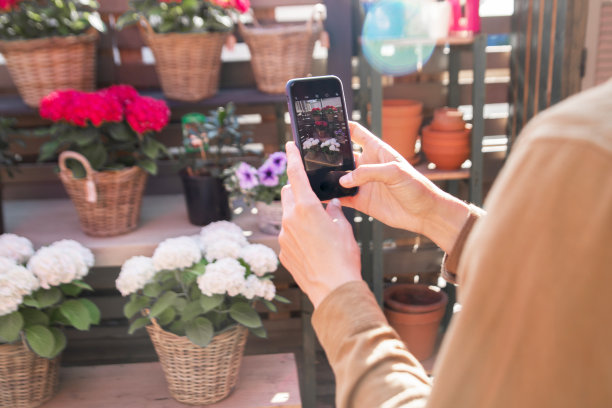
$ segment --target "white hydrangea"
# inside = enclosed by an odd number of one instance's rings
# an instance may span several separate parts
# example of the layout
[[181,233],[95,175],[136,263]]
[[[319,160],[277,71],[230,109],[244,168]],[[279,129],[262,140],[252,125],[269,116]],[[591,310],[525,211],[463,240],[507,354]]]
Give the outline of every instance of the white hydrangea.
[[319,144],[319,139],[315,138],[309,138],[305,140],[302,145],[305,150],[311,149],[313,147]]
[[11,269],[15,266],[17,265],[16,261],[10,258],[2,256],[0,256],[0,273],[7,271]]
[[256,291],[256,296],[261,297],[271,302],[274,298],[276,293],[276,289],[273,283],[270,279],[261,279],[259,289],[257,293]]
[[9,233],[0,234],[0,256],[9,258],[20,264],[25,264],[35,252],[31,241],[24,237]]
[[123,263],[119,276],[116,280],[116,287],[121,292],[122,296],[126,296],[136,292],[152,281],[156,271],[152,258],[141,256],[134,256]]
[[216,294],[223,294],[227,293],[230,296],[235,296],[241,293],[245,286],[245,277],[246,269],[235,259],[229,258],[225,258],[217,261],[206,266],[206,270],[204,274],[198,277],[197,281],[200,289],[203,294],[209,296]]
[[228,221],[218,221],[209,224],[201,229],[200,236],[201,243],[205,249],[210,245],[219,240],[230,240],[235,242],[242,246],[248,245],[248,243],[243,231],[238,225]]
[[2,258],[2,268],[0,271],[0,316],[11,313],[17,310],[23,299],[23,296],[28,295],[39,288],[39,284],[38,280],[29,270],[22,266],[7,258]]
[[261,244],[250,244],[250,245],[243,247],[240,252],[239,257],[249,264],[251,271],[255,273],[258,276],[262,276],[269,272],[273,272],[277,269],[278,263],[278,259],[274,251],[270,248]]
[[331,138],[321,143],[321,148],[328,147],[330,151],[334,151],[338,152],[340,148],[340,143],[335,139],[337,138]]
[[94,266],[95,260],[94,256],[91,250],[85,247],[77,241],[73,240],[64,239],[64,240],[57,241],[51,244],[50,247],[55,248],[69,248],[78,251],[81,255],[86,265],[90,268]]
[[185,236],[167,239],[159,244],[155,250],[152,259],[155,267],[157,271],[166,270],[183,269],[191,266],[201,260],[202,253],[200,248],[194,239]]
[[227,258],[231,258],[235,259],[238,258],[242,248],[243,248],[239,243],[233,240],[226,239],[223,239],[213,242],[206,246],[205,253],[206,259],[210,262],[220,259]]
[[41,287],[45,289],[64,283],[69,283],[76,279],[79,279],[87,275],[89,269],[80,251],[76,249],[68,247],[49,247],[41,247],[30,259],[27,265],[28,269],[37,276]]

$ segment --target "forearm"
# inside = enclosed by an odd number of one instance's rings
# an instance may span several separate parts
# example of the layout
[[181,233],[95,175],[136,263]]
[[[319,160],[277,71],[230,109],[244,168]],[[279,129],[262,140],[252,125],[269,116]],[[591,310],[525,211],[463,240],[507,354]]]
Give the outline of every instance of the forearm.
[[390,328],[380,308],[364,281],[348,283],[338,288],[323,300],[313,315],[313,325],[329,360],[336,377],[336,403],[339,408],[348,407],[367,407],[424,406],[431,387],[427,374],[418,362],[408,351],[398,337],[394,330]]
[[468,217],[470,210],[469,205],[455,197],[447,193],[439,192],[436,197],[434,204],[430,212],[424,217],[422,234],[426,236],[433,241],[443,250],[447,253],[451,252],[465,222]]

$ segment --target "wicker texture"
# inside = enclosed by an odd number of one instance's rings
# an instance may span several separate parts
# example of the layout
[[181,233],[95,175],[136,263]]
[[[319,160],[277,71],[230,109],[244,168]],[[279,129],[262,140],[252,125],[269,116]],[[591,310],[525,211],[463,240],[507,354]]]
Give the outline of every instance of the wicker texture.
[[44,38],[28,40],[0,41],[0,50],[6,59],[6,63],[11,76],[24,102],[31,107],[38,107],[41,98],[53,91],[59,89],[74,89],[84,91],[92,91],[95,87],[96,43],[98,36],[97,31],[92,30],[83,34],[74,36]]
[[[137,227],[139,218],[142,198],[147,178],[147,173],[136,166],[120,170],[98,172],[93,170],[85,157],[75,152],[67,151],[61,154],[59,159],[60,171],[59,176],[72,201],[76,208],[81,226],[85,233],[92,236],[115,236],[131,231]],[[86,178],[78,179],[74,178],[71,171],[66,166],[65,161],[70,158],[80,161],[86,169]]]
[[248,330],[242,326],[238,325],[214,337],[212,341],[205,347],[200,347],[194,344],[185,337],[178,336],[164,330],[153,320],[153,324],[146,327],[164,371],[170,393],[177,401],[191,405],[212,404],[228,396],[236,385],[246,341]]
[[161,34],[155,33],[146,20],[141,20],[140,28],[142,36],[153,52],[156,62],[155,66],[165,96],[171,99],[186,101],[197,101],[211,96],[217,93],[218,89],[221,63],[221,54],[222,48],[228,33],[175,33]]
[[251,55],[251,64],[255,77],[257,88],[262,92],[275,94],[284,93],[287,81],[293,78],[304,77],[310,73],[315,42],[322,32],[322,25],[319,20],[311,21],[303,25],[263,27],[257,24],[253,27],[247,27],[240,23],[239,28],[240,33],[249,48]]
[[37,407],[53,397],[58,390],[59,380],[59,356],[51,360],[40,357],[31,351],[23,344],[5,344],[0,346],[0,407],[21,408]]

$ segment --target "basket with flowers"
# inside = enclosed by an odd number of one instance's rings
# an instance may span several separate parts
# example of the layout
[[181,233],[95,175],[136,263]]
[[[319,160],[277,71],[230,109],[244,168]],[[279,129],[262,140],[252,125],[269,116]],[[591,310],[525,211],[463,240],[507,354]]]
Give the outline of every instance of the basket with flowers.
[[0,376],[0,407],[34,407],[51,398],[58,389],[59,356],[66,346],[67,340],[61,328],[68,326],[84,331],[100,321],[100,312],[94,303],[80,296],[83,290],[93,290],[83,279],[95,262],[91,251],[75,241],[69,240],[58,241],[35,252],[32,243],[26,238],[11,234],[1,234],[0,239]]
[[203,228],[197,237],[186,236],[167,239],[158,245],[151,258],[139,256],[127,260],[122,267],[116,285],[121,294],[131,298],[124,308],[125,316],[133,320],[129,333],[146,326],[164,370],[170,391],[174,398],[181,402],[193,404],[209,404],[226,397],[235,386],[248,330],[259,337],[265,337],[266,333],[260,317],[254,308],[255,302],[261,302],[272,311],[277,311],[273,301],[288,302],[277,294],[272,279],[278,264],[277,256],[272,249],[260,244],[249,244],[240,227],[228,221],[218,221]]
[[121,16],[117,23],[119,28],[138,22],[142,36],[153,52],[156,62],[156,70],[159,76],[164,94],[169,98],[178,100],[195,101],[211,96],[217,92],[218,87],[222,45],[229,40],[228,45],[235,43],[235,38],[227,36],[234,26],[233,14],[246,12],[250,6],[250,0],[130,0],[130,11]]
[[320,121],[322,117],[322,112],[321,108],[316,108],[316,107],[311,109],[311,115],[313,120],[316,121]]
[[6,59],[10,74],[26,104],[33,107],[38,106],[40,99],[55,89],[68,88],[83,90],[92,90],[95,86],[95,50],[99,31],[105,31],[105,26],[97,12],[98,4],[95,0],[0,0],[0,50]]
[[333,122],[335,121],[335,117],[337,113],[337,108],[331,105],[330,105],[323,107],[323,109],[322,110],[328,122]]
[[98,236],[107,236],[121,234],[136,228],[147,174],[157,174],[156,159],[167,152],[165,146],[156,139],[157,133],[167,125],[171,113],[164,101],[142,96],[132,86],[116,85],[96,92],[83,92],[70,90],[54,91],[41,100],[40,115],[55,122],[48,131],[51,135],[51,140],[42,145],[39,157],[40,161],[54,158],[59,152],[60,177],[77,209],[82,227],[87,234]]

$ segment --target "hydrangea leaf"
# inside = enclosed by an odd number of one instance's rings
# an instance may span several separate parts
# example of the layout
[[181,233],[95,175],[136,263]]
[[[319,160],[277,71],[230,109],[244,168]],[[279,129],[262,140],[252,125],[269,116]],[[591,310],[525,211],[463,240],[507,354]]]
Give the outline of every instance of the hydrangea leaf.
[[55,346],[51,354],[50,358],[54,358],[65,349],[67,342],[65,334],[59,329],[55,327],[50,327],[49,329],[53,335],[55,343]]
[[253,328],[251,328],[249,329],[251,333],[252,333],[256,336],[262,338],[267,338],[267,333],[266,329],[262,326],[261,327]]
[[144,327],[150,323],[150,319],[147,317],[143,317],[136,319],[130,326],[128,330],[128,334],[132,334],[137,330],[143,327]]
[[55,337],[48,327],[40,325],[35,325],[25,329],[25,336],[28,346],[39,356],[47,358],[51,358],[55,349]]
[[256,328],[262,326],[261,318],[258,314],[248,303],[242,302],[235,302],[230,308],[229,312],[232,319],[246,327],[251,328]]
[[68,283],[70,284],[63,284],[59,286],[61,290],[65,295],[70,296],[76,297],[77,296],[81,293],[83,289],[76,285],[72,283]]
[[216,294],[211,296],[202,295],[202,296],[199,300],[200,304],[202,307],[205,313],[219,306],[223,303],[225,296],[220,294]]
[[149,297],[158,297],[162,290],[162,286],[156,283],[149,283],[144,287],[143,291],[144,295],[148,296]]
[[74,299],[65,302],[60,305],[59,309],[61,313],[70,323],[74,327],[79,330],[88,330],[90,326],[91,320],[89,312],[86,306],[79,301]]
[[83,281],[79,280],[75,280],[71,282],[74,285],[82,289],[84,289],[89,291],[93,291],[93,289],[90,285]]
[[203,317],[199,317],[188,323],[185,327],[186,335],[190,341],[199,346],[204,347],[210,343],[214,334],[213,324],[207,319]]
[[137,313],[145,308],[149,306],[150,300],[149,298],[142,296],[135,296],[128,302],[124,306],[123,311],[126,318],[130,319]]
[[20,312],[16,311],[6,315],[0,316],[0,337],[3,341],[10,342],[17,340],[22,329],[24,324],[24,320]]
[[49,289],[41,289],[34,293],[34,297],[39,305],[38,307],[42,309],[53,305],[59,302],[62,298],[62,292],[57,287],[53,287]]
[[20,312],[23,318],[24,322],[24,326],[29,327],[27,326],[38,325],[49,326],[50,320],[47,314],[39,310],[30,308],[23,308]]
[[290,304],[291,302],[290,300],[284,297],[277,294],[276,294],[274,298],[274,300],[278,301],[278,302],[286,304]]
[[267,300],[263,299],[262,300],[263,303],[271,312],[276,313],[278,309],[277,309],[276,305],[275,305],[271,302]]
[[203,307],[202,307],[200,302],[196,301],[192,301],[187,304],[187,305],[183,310],[181,319],[186,322],[193,320],[196,317],[200,314],[204,313]]
[[177,312],[176,311],[173,307],[168,307],[164,312],[160,314],[157,318],[159,325],[164,326],[165,326],[172,322],[176,316]]
[[158,299],[152,307],[149,313],[150,317],[156,317],[165,311],[169,307],[170,307],[178,296],[175,292],[166,292]]
[[86,307],[89,314],[91,324],[99,324],[100,322],[101,317],[101,313],[97,306],[90,300],[85,298],[78,299],[79,303],[80,302]]

